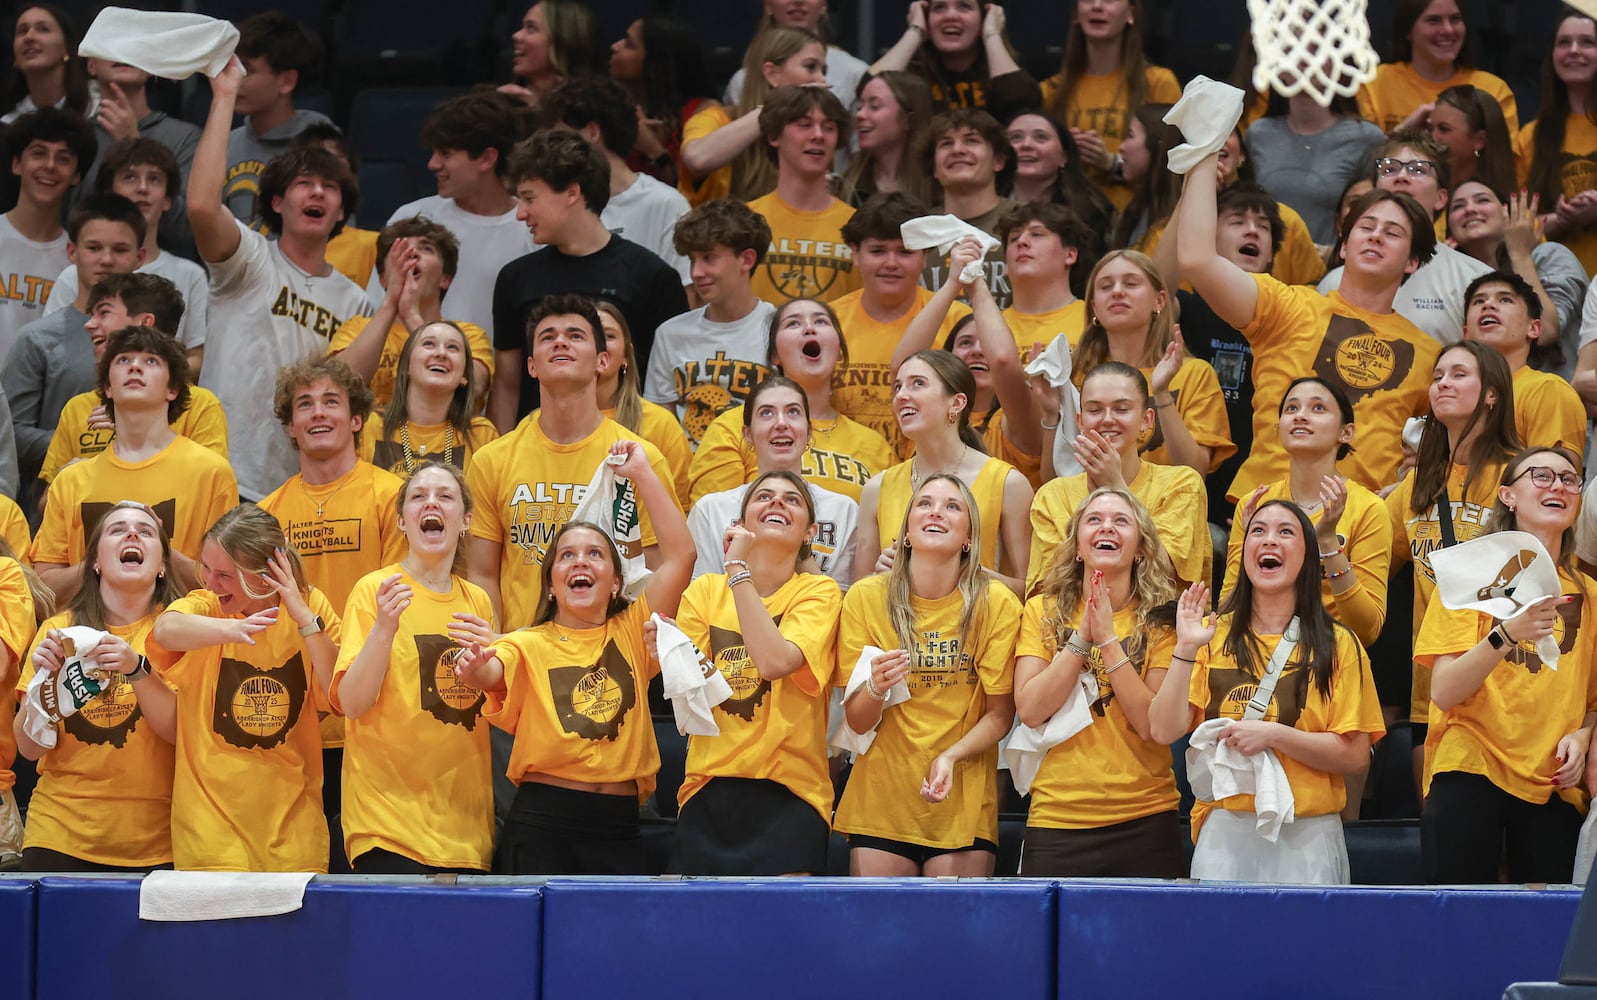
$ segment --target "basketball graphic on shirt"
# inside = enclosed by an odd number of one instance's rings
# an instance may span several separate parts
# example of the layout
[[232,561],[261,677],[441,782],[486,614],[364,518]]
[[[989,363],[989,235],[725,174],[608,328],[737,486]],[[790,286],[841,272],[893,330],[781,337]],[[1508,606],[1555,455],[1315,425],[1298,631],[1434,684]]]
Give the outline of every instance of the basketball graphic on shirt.
[[779,251],[774,248],[779,244],[773,243],[773,250],[768,253],[763,264],[767,278],[780,295],[789,300],[823,297],[847,273],[851,272],[850,260]]
[[124,678],[119,677],[109,689],[105,690],[75,713],[63,719],[63,727],[67,733],[86,744],[107,745],[123,748],[142,715],[131,684]]
[[1397,387],[1407,376],[1414,363],[1415,347],[1406,341],[1381,339],[1365,322],[1349,317],[1333,315],[1328,323],[1314,367],[1314,373],[1342,390],[1351,404],[1355,405],[1376,392]]
[[223,657],[219,666],[212,721],[213,729],[227,744],[243,749],[270,749],[283,743],[299,719],[305,703],[308,687],[305,667],[300,653],[296,653],[278,668],[264,670],[244,662]]
[[613,640],[609,640],[597,663],[550,668],[548,674],[553,701],[563,732],[591,740],[616,740],[625,717],[637,700],[632,668]]
[[[710,655],[716,667],[728,683],[732,693],[730,698],[720,704],[716,709],[751,723],[756,711],[763,702],[771,687],[771,682],[761,676],[750,655],[739,632],[710,626]],[[773,622],[780,628],[781,616],[773,616]]]
[[[1576,593],[1567,604],[1556,605],[1556,615],[1552,637],[1557,641],[1560,654],[1567,654],[1573,651],[1581,626],[1584,596]],[[1539,673],[1544,665],[1532,641],[1521,641],[1509,659],[1523,664],[1529,674],[1535,675]]]
[[485,697],[484,693],[463,683],[454,671],[465,649],[446,636],[417,634],[414,638],[421,708],[440,722],[461,726],[474,731]]
[[681,400],[683,411],[682,423],[692,443],[696,446],[717,416],[732,406],[734,402],[729,392],[719,384],[705,383],[693,387],[684,394]]
[[[1249,702],[1257,692],[1259,681],[1255,676],[1235,668],[1211,668],[1208,677],[1210,696],[1205,712],[1206,719],[1222,718],[1241,719]],[[1309,679],[1306,670],[1298,664],[1288,664],[1278,681],[1262,720],[1284,724],[1290,727],[1295,726],[1302,712],[1304,690]],[[1267,648],[1261,654],[1266,657],[1270,654]]]

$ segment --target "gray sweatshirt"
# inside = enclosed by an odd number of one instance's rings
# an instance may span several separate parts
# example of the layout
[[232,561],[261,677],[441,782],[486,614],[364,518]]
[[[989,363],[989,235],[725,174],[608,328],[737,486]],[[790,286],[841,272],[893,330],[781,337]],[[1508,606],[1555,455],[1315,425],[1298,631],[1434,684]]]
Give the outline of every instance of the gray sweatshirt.
[[288,121],[264,134],[257,134],[249,117],[230,133],[227,151],[227,171],[223,196],[224,202],[235,217],[248,225],[256,225],[257,199],[261,174],[270,160],[286,151],[294,138],[310,124],[331,122],[324,114],[300,108]]

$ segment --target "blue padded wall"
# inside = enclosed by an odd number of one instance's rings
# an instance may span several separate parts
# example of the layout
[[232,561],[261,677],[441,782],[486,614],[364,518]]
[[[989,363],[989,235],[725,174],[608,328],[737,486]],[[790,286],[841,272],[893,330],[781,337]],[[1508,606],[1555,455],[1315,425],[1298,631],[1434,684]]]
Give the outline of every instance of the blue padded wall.
[[0,876],[0,939],[6,942],[8,958],[0,975],[0,997],[33,998],[35,991],[34,941],[37,935],[36,912],[36,887],[30,876]]

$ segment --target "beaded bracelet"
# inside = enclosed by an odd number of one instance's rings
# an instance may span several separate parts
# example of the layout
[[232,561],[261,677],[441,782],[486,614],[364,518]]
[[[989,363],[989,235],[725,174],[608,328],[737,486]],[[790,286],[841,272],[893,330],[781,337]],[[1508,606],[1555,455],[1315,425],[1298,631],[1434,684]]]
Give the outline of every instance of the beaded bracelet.
[[738,584],[744,582],[748,582],[752,580],[752,574],[747,571],[743,571],[728,578],[727,583],[728,588],[732,589]]
[[1340,571],[1326,571],[1324,575],[1326,580],[1333,580],[1346,575],[1353,571],[1351,566]]
[[1111,666],[1104,669],[1102,674],[1108,675],[1126,664],[1130,662],[1131,658],[1129,654],[1125,654],[1121,659]]

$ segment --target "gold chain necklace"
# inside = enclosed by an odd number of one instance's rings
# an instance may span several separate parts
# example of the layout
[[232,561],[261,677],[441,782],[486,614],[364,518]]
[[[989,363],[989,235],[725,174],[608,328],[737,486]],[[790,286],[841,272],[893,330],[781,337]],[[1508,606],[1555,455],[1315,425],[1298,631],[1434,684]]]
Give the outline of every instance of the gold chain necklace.
[[[401,439],[403,454],[403,459],[407,475],[415,472],[415,462],[409,432],[409,421],[405,421],[401,429]],[[446,464],[453,464],[454,436],[453,425],[447,425],[445,442],[444,459]]]
[[324,519],[324,509],[326,504],[349,483],[346,481],[319,499],[311,493],[308,485],[302,479],[302,486],[308,499],[316,505],[315,516],[318,520]]
[[[919,455],[911,459],[911,489],[912,495],[917,493],[926,480],[932,476],[940,473],[935,472],[923,476],[917,474]],[[968,456],[970,448],[968,444],[963,444],[963,449],[958,460],[953,464],[952,469],[941,470],[941,474],[958,476],[959,471]]]

